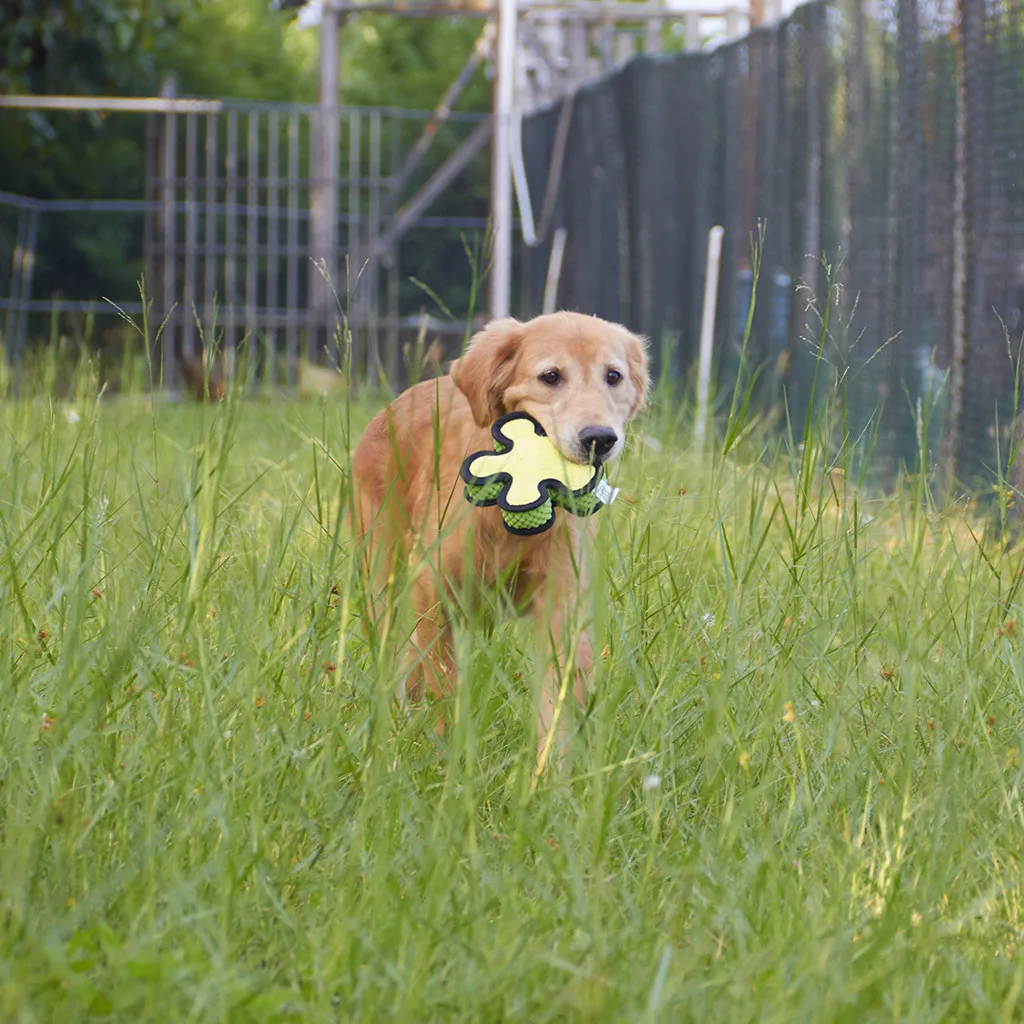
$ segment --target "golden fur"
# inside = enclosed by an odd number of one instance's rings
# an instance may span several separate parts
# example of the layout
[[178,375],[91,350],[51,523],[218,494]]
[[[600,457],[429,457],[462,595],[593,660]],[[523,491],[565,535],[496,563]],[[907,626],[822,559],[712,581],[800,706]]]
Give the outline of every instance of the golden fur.
[[546,650],[548,635],[554,639],[556,659],[549,671],[538,722],[539,751],[550,741],[560,671],[572,650],[576,698],[583,701],[583,675],[590,669],[591,651],[587,634],[568,636],[567,621],[577,592],[588,585],[578,555],[580,534],[588,522],[559,512],[553,529],[532,537],[513,536],[504,529],[498,508],[473,508],[463,499],[460,466],[469,453],[492,448],[490,425],[502,414],[523,410],[538,420],[567,460],[588,463],[592,451],[580,431],[597,428],[606,432],[607,461],[621,453],[627,423],[644,404],[650,386],[645,342],[624,328],[591,316],[562,312],[521,323],[511,319],[492,322],[474,336],[464,356],[452,365],[450,375],[409,388],[370,422],[353,455],[357,525],[367,542],[367,565],[381,589],[399,558],[414,570],[412,597],[417,623],[412,644],[416,664],[406,689],[410,699],[421,699],[425,682],[434,697],[448,692],[457,680],[451,630],[443,597],[468,582],[491,586],[508,579],[517,607],[534,615]]

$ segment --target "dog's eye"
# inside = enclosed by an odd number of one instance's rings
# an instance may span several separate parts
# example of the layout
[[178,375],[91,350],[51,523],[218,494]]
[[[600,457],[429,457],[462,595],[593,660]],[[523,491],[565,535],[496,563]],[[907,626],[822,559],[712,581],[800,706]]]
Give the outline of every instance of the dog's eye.
[[613,387],[619,384],[622,379],[622,375],[617,369],[609,369],[606,376],[606,381],[609,386]]
[[552,369],[540,374],[538,379],[547,385],[553,387],[558,385],[562,379],[560,372],[558,370]]

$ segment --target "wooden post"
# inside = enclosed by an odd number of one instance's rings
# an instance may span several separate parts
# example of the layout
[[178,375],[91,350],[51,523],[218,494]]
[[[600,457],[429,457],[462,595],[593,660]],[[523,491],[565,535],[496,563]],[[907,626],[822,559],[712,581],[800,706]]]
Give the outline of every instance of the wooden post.
[[[399,328],[400,306],[400,241],[396,241],[384,256],[384,263],[387,270],[387,376],[389,387],[396,393],[399,386],[399,353],[400,339]],[[391,173],[388,178],[390,184],[387,200],[387,215],[389,223],[393,218],[399,202],[398,170],[400,165],[401,141],[401,121],[396,117],[391,120],[390,143],[390,163]]]
[[27,207],[22,206],[18,208],[18,217],[15,243],[12,256],[12,266],[9,298],[10,302],[7,308],[4,334],[5,342],[5,354],[9,368],[14,366],[15,339],[20,311],[21,279],[24,255],[27,250],[26,240],[28,231],[29,215]]
[[[173,375],[175,333],[173,329],[171,315],[175,301],[176,277],[175,272],[176,250],[175,215],[176,167],[176,115],[169,111],[164,115],[161,194],[162,212],[161,218],[163,258],[163,306],[162,315],[165,322],[163,338],[163,386],[167,386]],[[160,94],[168,98],[173,97],[175,89],[173,80],[166,79]]]
[[370,113],[369,163],[368,250],[370,254],[367,269],[368,278],[366,291],[368,311],[367,340],[367,376],[371,389],[379,385],[379,319],[378,314],[379,296],[380,260],[378,249],[381,225],[381,114],[378,109]]
[[157,210],[159,199],[159,173],[157,169],[159,157],[159,127],[157,114],[147,112],[145,119],[145,196],[147,202],[143,224],[143,243],[144,293],[141,297],[145,303],[151,304],[154,297],[158,273],[157,241],[159,233],[159,222]]
[[[951,332],[951,355],[949,371],[949,398],[946,429],[941,449],[940,467],[943,498],[948,501],[954,497],[963,416],[968,341],[967,334],[967,268],[968,254],[967,181],[968,166],[967,137],[967,63],[965,59],[965,1],[958,0],[956,7],[958,31],[954,51],[959,85],[955,101],[954,194],[952,217],[952,272],[950,284],[953,302]],[[1012,425],[1013,437],[1020,428],[1020,419]],[[1014,487],[1020,482],[1018,467]]]
[[15,287],[12,282],[12,296],[17,303],[16,334],[14,345],[13,365],[20,371],[24,356],[29,308],[32,291],[32,282],[35,264],[39,216],[39,204],[33,203],[27,212],[26,224],[23,235],[24,245],[20,253],[20,274],[16,283],[21,293],[15,293]]
[[285,253],[286,277],[285,293],[286,309],[286,335],[285,340],[288,387],[294,386],[298,379],[298,334],[297,307],[299,290],[297,257],[299,245],[299,115],[293,112],[289,114],[287,130],[287,236]]
[[206,164],[204,197],[205,201],[203,241],[204,247],[204,300],[202,325],[205,332],[212,331],[214,320],[214,307],[217,291],[217,266],[216,255],[218,231],[217,192],[217,175],[218,115],[210,112],[206,118],[205,147]]
[[389,252],[387,262],[387,384],[395,393],[399,388],[400,352],[400,248],[397,242]]
[[349,114],[349,141],[348,258],[346,300],[350,335],[350,366],[356,367],[356,347],[360,326],[360,314],[361,284],[360,280],[362,255],[360,242],[361,220],[361,115],[356,109]]
[[278,173],[279,137],[279,114],[272,110],[268,116],[267,218],[266,301],[267,319],[266,352],[265,361],[268,387],[272,389],[276,386],[278,379],[277,352],[277,332],[280,325],[279,304],[279,252],[280,230],[278,206],[280,189]]
[[[232,381],[235,369],[237,316],[236,312],[237,290],[237,228],[238,218],[237,203],[238,173],[237,163],[238,133],[238,113],[229,109],[227,118],[225,205],[226,229],[225,236],[225,279],[226,326],[223,357],[226,378]],[[212,334],[206,340],[205,347],[209,349],[211,360],[216,340]]]
[[198,114],[190,113],[186,115],[186,133],[185,238],[183,304],[183,321],[182,344],[185,354],[190,357],[194,354],[195,312],[196,257],[198,245],[198,206],[196,198]]
[[246,356],[250,366],[256,367],[257,332],[255,327],[257,320],[258,220],[259,144],[259,113],[250,111],[247,120],[246,180],[246,248],[245,271],[245,315],[242,336],[248,339]]
[[312,362],[324,342],[330,344],[334,291],[337,287],[336,255],[337,247],[339,149],[339,76],[338,43],[339,14],[334,0],[325,0],[322,7],[320,31],[319,80],[319,109],[316,121],[315,162],[310,209],[310,227],[311,257],[315,265],[309,268],[311,319],[311,335],[308,341],[308,356]]

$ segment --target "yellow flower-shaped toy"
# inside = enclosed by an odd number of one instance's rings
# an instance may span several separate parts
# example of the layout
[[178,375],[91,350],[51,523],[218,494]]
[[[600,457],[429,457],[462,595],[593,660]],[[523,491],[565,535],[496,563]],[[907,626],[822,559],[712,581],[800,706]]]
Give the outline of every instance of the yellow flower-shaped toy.
[[603,467],[573,463],[566,460],[547,436],[540,424],[526,413],[516,412],[502,417],[492,425],[491,432],[495,443],[493,452],[481,451],[466,457],[460,474],[466,484],[465,495],[470,503],[479,506],[498,505],[505,527],[511,533],[524,536],[542,533],[554,524],[556,506],[579,516],[589,515],[615,499],[618,490],[609,486],[604,478]]

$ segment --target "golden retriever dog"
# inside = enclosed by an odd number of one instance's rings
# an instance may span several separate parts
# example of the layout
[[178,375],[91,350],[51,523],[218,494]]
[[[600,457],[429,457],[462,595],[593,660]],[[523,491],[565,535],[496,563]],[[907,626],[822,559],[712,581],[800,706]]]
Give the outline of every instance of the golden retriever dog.
[[[591,665],[591,647],[585,628],[572,629],[572,610],[587,584],[579,543],[589,521],[557,510],[557,523],[545,533],[523,537],[506,532],[498,507],[473,507],[464,499],[460,468],[467,454],[492,448],[491,423],[508,412],[523,411],[537,419],[566,460],[583,464],[613,460],[623,449],[627,424],[644,404],[650,388],[646,342],[621,326],[588,315],[560,312],[522,323],[510,318],[493,322],[477,333],[447,376],[410,387],[369,423],[353,456],[355,512],[365,545],[367,564],[379,593],[402,563],[412,572],[411,594],[416,623],[410,649],[413,666],[405,688],[411,701],[423,699],[425,683],[432,697],[442,697],[456,685],[456,671],[448,598],[468,584],[485,587],[506,586],[518,610],[532,614],[538,626],[539,650],[552,650],[538,718],[538,758],[542,769],[557,719],[563,674],[571,671],[577,700],[585,701],[584,679]],[[557,730],[564,738],[564,716]]]

